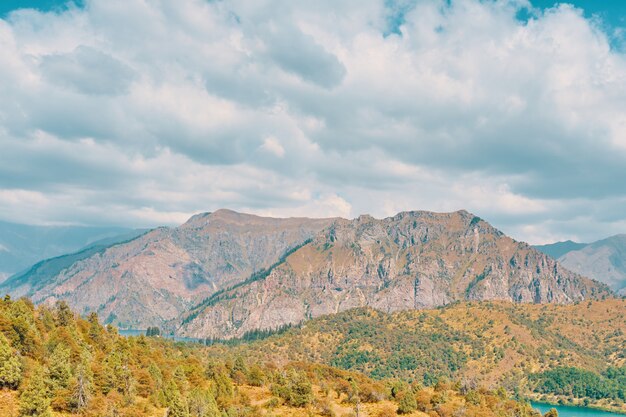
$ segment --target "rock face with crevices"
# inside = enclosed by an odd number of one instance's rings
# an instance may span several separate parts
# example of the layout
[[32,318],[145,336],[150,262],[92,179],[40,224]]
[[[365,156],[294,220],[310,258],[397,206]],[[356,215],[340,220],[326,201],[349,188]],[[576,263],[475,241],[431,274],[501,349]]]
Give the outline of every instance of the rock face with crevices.
[[307,319],[356,307],[368,306],[388,312],[439,306],[459,300],[506,300],[523,303],[566,303],[609,296],[610,292],[606,286],[566,270],[551,258],[526,244],[511,239],[484,221],[465,211],[451,213],[405,212],[381,221],[365,215],[353,220],[337,219],[317,234],[311,241],[293,252],[267,274],[209,297],[186,316],[177,331],[184,336],[223,338],[238,337],[251,330],[276,328],[283,325],[297,323]]

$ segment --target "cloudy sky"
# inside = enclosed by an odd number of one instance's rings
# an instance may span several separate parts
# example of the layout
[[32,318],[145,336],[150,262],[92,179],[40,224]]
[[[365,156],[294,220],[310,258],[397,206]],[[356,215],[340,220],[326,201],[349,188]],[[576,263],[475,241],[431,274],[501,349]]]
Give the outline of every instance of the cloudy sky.
[[365,212],[381,218],[405,210],[449,211],[466,208],[516,238],[536,243],[567,239],[587,241],[626,231],[626,13],[626,1],[577,1],[572,5],[543,0],[358,0],[332,1],[256,0],[156,0],[6,1],[0,7],[0,220],[39,224],[103,224],[141,227],[184,222],[192,213],[225,207],[264,215],[354,217]]

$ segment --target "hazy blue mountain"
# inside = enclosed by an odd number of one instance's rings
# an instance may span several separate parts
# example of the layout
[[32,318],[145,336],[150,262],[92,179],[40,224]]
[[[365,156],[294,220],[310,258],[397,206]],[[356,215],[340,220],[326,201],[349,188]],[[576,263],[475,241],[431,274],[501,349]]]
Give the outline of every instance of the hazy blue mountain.
[[15,273],[22,271],[41,260],[77,251],[103,239],[110,239],[132,233],[132,229],[117,227],[50,226],[37,226],[11,223],[0,221],[0,281]]
[[7,278],[4,282],[0,283],[0,295],[3,289],[23,287],[28,286],[29,288],[38,289],[45,285],[50,277],[55,276],[65,269],[77,262],[95,255],[100,254],[114,245],[126,243],[148,232],[150,230],[140,229],[134,229],[127,232],[112,237],[99,240],[76,252],[47,259],[38,262],[32,266]]
[[588,244],[575,243],[570,241],[540,246],[536,246],[537,249],[558,260],[562,265],[570,270],[605,283],[621,295],[626,295],[626,234],[620,234]]
[[568,240],[566,241],[543,245],[536,245],[535,248],[549,256],[550,256],[554,259],[558,259],[562,256],[569,252],[576,250],[581,249],[588,245],[587,243],[579,243]]

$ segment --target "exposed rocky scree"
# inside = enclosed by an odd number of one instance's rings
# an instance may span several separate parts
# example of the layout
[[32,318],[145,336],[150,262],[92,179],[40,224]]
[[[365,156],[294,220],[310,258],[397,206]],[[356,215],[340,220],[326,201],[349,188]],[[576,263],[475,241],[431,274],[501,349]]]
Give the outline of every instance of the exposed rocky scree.
[[274,219],[221,210],[195,216],[180,227],[156,229],[132,241],[116,245],[77,261],[61,271],[35,283],[24,276],[10,278],[0,289],[16,295],[28,295],[36,302],[52,302],[62,298],[80,312],[95,311],[107,322],[135,328],[164,327],[185,336],[226,338],[240,336],[249,330],[273,328],[354,307],[369,306],[386,312],[443,305],[458,300],[505,300],[534,303],[565,303],[611,295],[607,287],[562,268],[557,262],[526,244],[515,241],[466,211],[450,213],[408,212],[380,220],[365,215],[353,220],[337,219]]

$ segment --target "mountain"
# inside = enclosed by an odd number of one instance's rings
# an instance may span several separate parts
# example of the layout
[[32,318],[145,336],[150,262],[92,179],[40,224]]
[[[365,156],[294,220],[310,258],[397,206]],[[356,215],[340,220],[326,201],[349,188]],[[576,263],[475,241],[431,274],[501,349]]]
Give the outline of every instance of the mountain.
[[403,213],[380,220],[365,215],[353,220],[338,219],[297,250],[287,256],[265,273],[254,277],[227,290],[217,292],[194,308],[176,331],[183,335],[201,337],[237,337],[255,329],[266,329],[299,322],[323,315],[366,306],[387,312],[434,307],[460,300],[501,300],[530,303],[565,303],[608,296],[610,292],[606,286],[566,270],[551,258],[524,243],[514,241],[481,219],[465,211],[438,213],[417,211]]
[[126,233],[109,238],[96,241],[80,251],[44,260],[37,263],[28,269],[12,276],[7,281],[6,286],[10,286],[13,295],[20,296],[31,293],[44,287],[48,282],[49,278],[57,275],[77,262],[90,257],[96,254],[100,254],[110,247],[121,243],[128,242],[148,232],[144,230],[137,229]]
[[615,291],[626,296],[626,234],[620,234],[588,244],[575,243],[570,241],[556,243],[551,245],[537,246],[538,249],[556,259],[565,267],[575,272],[607,284]]
[[562,256],[569,252],[583,248],[589,244],[583,243],[579,243],[568,240],[566,241],[543,245],[535,245],[534,247],[540,251],[550,256],[554,259],[558,259]]
[[53,302],[58,299],[66,300],[80,312],[96,311],[108,323],[115,323],[124,327],[143,328],[152,325],[162,325],[165,321],[175,319],[201,300],[222,289],[243,281],[255,272],[272,265],[286,252],[310,238],[333,220],[296,218],[286,219],[265,218],[223,210],[214,212],[197,215],[179,227],[155,229],[129,241],[76,256],[47,261],[20,275],[13,276],[0,286],[0,292],[7,292],[15,296],[29,295],[36,303]]
[[[577,376],[590,375],[589,381],[584,381],[592,405],[626,411],[626,404],[621,400],[626,388],[626,299],[607,300],[560,305],[517,304],[500,301],[454,303],[442,308],[389,313],[363,308],[319,317],[294,328],[251,343],[215,343],[209,350],[218,356],[228,353],[234,356],[253,357],[280,364],[292,361],[317,362],[352,371],[358,371],[375,378],[394,378],[414,380],[429,386],[440,379],[470,381],[477,386],[502,387],[521,396],[544,400],[583,403],[582,398],[575,399],[558,394],[559,390],[567,388],[564,377],[548,391],[541,381],[562,369]],[[619,382],[615,388],[605,382],[614,373]]]
[[387,312],[440,306],[459,300],[482,300],[491,299],[538,303],[565,303],[610,295],[605,286],[568,271],[552,259],[527,245],[507,237],[484,221],[465,211],[450,213],[408,212],[380,220],[365,215],[353,220],[340,219],[270,218],[219,210],[195,216],[179,227],[155,229],[129,241],[93,251],[45,262],[20,275],[15,275],[0,286],[0,292],[30,297],[37,303],[51,303],[62,298],[81,313],[96,311],[106,322],[133,328],[156,326],[191,337],[236,337],[254,329],[269,329],[352,308],[367,306]]
[[116,227],[51,226],[38,226],[18,224],[0,221],[0,281],[11,275],[23,270],[37,262],[47,258],[54,257],[76,251],[103,239],[111,238],[132,232],[131,229]]

